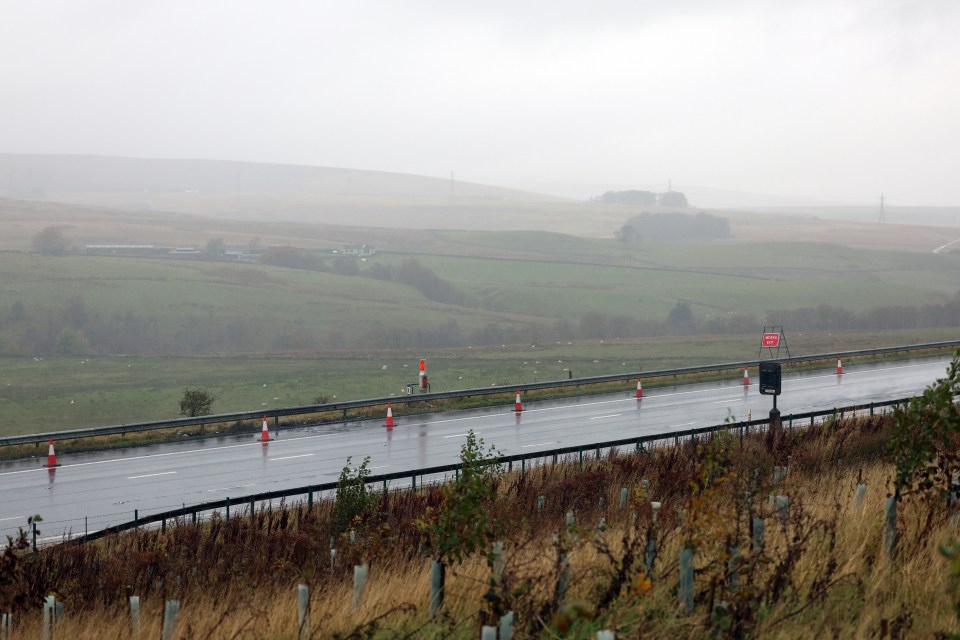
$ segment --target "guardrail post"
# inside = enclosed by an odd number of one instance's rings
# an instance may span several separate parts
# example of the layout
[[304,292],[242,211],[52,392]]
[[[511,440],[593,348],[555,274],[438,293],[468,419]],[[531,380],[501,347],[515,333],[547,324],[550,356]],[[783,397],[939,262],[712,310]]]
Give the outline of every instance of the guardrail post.
[[163,518],[162,520],[161,533],[164,534],[166,533],[166,518]]
[[37,550],[37,527],[36,522],[32,522],[32,548],[35,553]]
[[230,499],[228,496],[226,499],[226,521],[229,522],[230,518]]
[[138,511],[139,510],[135,509],[134,514],[134,528],[137,529],[139,525]]
[[583,453],[582,449],[578,449],[579,459],[579,466],[582,471],[583,463]]
[[411,475],[411,489],[416,492],[416,474],[412,474],[414,475]]
[[522,458],[521,459],[521,477],[525,477],[525,457],[524,457]]
[[870,417],[873,417],[874,415],[874,404],[871,402],[869,405],[869,413]]

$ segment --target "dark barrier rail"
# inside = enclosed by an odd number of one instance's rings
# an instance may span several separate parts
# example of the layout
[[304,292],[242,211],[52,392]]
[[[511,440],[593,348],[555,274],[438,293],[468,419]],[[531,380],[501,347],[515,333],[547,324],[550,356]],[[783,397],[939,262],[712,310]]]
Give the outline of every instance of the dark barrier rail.
[[[372,407],[384,407],[388,402],[396,405],[447,399],[494,395],[507,393],[581,386],[631,380],[641,376],[646,379],[737,370],[758,365],[760,359],[736,362],[642,372],[634,372],[551,381],[420,394],[413,396],[386,397],[255,411],[171,419],[167,420],[13,436],[0,437],[0,446],[45,443],[48,439],[61,440],[123,434],[161,429],[194,426],[260,419],[262,417],[274,418],[276,424],[280,417],[309,415],[330,412],[342,412],[345,420],[349,411]],[[960,348],[960,340],[891,347],[778,358],[779,363],[790,364],[855,357],[865,357],[904,352],[952,348]]]
[[[314,494],[337,489],[337,481],[300,487],[252,494],[233,499],[229,498],[197,504],[155,514],[72,538],[68,541],[79,543],[96,540],[109,535],[156,523],[166,526],[166,522],[189,516],[196,522],[198,513],[226,509],[228,519],[230,506],[241,507],[269,500],[306,495],[311,506]],[[713,426],[653,434],[591,444],[565,447],[548,450],[500,457],[499,463],[510,466],[518,462],[523,470],[527,461],[561,456],[589,451],[633,446],[636,451],[642,451],[648,443],[673,440],[678,444],[680,440],[717,432],[739,430],[742,434],[752,427],[768,426],[768,418],[750,421],[732,422]],[[896,400],[850,406],[782,416],[781,423],[788,428],[808,420],[811,426],[817,418],[830,416],[842,418],[846,415],[868,410],[872,416],[875,410],[907,403],[912,398],[902,398]],[[418,487],[417,478],[458,471],[461,465],[454,463],[439,466],[368,476],[366,480],[367,485],[382,484],[386,490],[390,481],[410,479],[412,488]]]

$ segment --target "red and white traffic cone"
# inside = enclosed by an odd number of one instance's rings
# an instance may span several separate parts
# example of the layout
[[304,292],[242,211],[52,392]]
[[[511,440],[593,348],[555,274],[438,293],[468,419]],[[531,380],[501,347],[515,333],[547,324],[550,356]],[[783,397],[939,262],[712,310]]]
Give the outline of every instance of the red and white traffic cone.
[[524,411],[521,400],[520,391],[518,390],[516,391],[515,408],[515,412],[520,412]]
[[52,438],[49,441],[49,447],[48,452],[47,463],[43,466],[50,469],[61,466],[57,461],[54,449],[54,446]]
[[842,361],[840,357],[838,357],[837,363],[836,374],[838,375],[842,375],[843,373]]
[[750,381],[748,372],[748,368],[745,367],[743,375],[742,383],[745,387],[750,385]]
[[267,419],[264,415],[262,422],[262,428],[261,435],[258,441],[266,443],[274,439],[269,436],[268,426]]
[[386,420],[384,426],[387,427],[394,427],[395,425],[394,417],[393,417],[391,404],[389,402],[387,408]]
[[637,379],[636,398],[640,399],[641,398],[643,397],[643,392],[642,388],[641,379],[639,376]]

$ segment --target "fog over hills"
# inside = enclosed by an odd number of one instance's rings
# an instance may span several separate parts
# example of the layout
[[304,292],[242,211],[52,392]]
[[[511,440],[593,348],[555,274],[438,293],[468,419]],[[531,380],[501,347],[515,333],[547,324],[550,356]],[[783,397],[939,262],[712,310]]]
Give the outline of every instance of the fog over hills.
[[104,192],[109,193],[183,193],[252,194],[325,197],[362,196],[384,197],[447,198],[451,197],[525,201],[551,201],[559,198],[486,185],[481,185],[440,178],[376,171],[296,165],[193,159],[152,159],[83,155],[0,154],[0,196],[50,199],[57,194]]

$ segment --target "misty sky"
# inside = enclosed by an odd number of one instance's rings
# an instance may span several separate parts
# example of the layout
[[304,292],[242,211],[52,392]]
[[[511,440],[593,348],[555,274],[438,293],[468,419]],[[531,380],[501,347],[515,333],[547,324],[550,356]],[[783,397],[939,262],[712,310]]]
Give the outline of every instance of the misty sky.
[[960,3],[955,0],[694,1],[638,0],[575,2],[564,0],[404,1],[2,0],[0,10],[0,151],[244,160],[395,171],[502,185],[616,185],[650,188],[691,185],[872,204],[885,191],[890,204],[960,205]]

